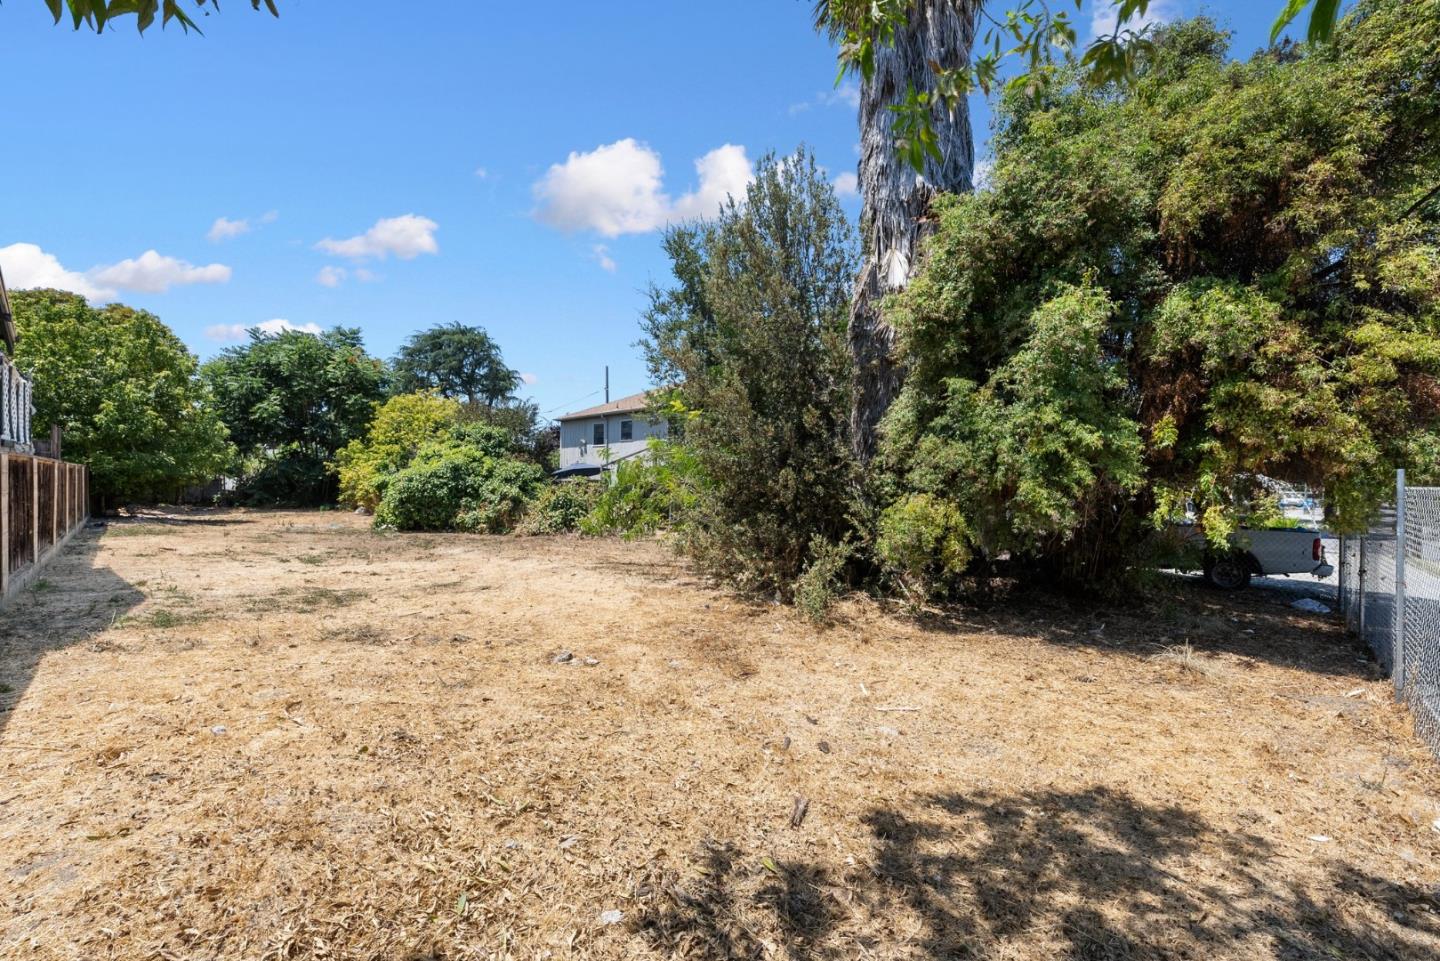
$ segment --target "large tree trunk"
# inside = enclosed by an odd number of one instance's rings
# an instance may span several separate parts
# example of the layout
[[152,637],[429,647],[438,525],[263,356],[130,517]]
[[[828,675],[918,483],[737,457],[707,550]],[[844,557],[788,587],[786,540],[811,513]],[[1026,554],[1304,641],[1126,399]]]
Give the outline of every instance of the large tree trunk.
[[974,35],[975,4],[969,0],[915,0],[907,29],[897,32],[892,45],[877,45],[875,71],[861,86],[859,180],[863,198],[862,223],[866,257],[855,291],[849,330],[849,342],[855,370],[851,430],[854,452],[863,464],[876,452],[876,426],[898,393],[903,373],[894,354],[894,330],[880,314],[884,296],[904,288],[916,271],[920,246],[929,229],[925,214],[936,193],[970,191],[974,152],[967,105],[961,100],[952,116],[940,103],[934,107],[933,122],[942,155],[939,161],[928,157],[922,176],[896,151],[893,106],[904,101],[911,86],[918,92],[933,89],[932,62],[952,66],[967,63]]

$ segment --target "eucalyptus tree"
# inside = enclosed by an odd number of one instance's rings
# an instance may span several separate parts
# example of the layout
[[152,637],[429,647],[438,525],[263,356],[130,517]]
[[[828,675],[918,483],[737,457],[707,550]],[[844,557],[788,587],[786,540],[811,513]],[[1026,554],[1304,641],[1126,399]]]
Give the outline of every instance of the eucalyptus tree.
[[[936,193],[970,191],[974,164],[973,141],[965,99],[942,97],[935,84],[943,76],[930,65],[967,63],[974,38],[977,3],[966,0],[917,0],[900,20],[890,24],[883,41],[856,55],[861,74],[859,175],[865,256],[853,296],[848,334],[854,374],[850,432],[853,449],[863,464],[875,450],[875,427],[895,397],[901,380],[895,358],[894,331],[882,313],[883,298],[904,289],[916,269],[917,255],[929,224],[925,215]],[[840,39],[856,36],[862,14],[855,0],[821,0],[816,9],[818,25]]]
[[[1137,58],[1152,47],[1145,21],[1152,0],[1114,0],[1114,29],[1095,36],[1081,54],[1076,54],[1077,34],[1068,7],[1079,13],[1083,0],[1008,0],[1004,14],[991,14],[999,5],[980,0],[815,0],[816,27],[838,41],[841,72],[860,74],[860,182],[865,259],[855,290],[848,337],[856,376],[851,415],[852,446],[863,464],[876,450],[876,427],[899,391],[902,375],[894,354],[894,332],[880,308],[885,297],[905,289],[918,267],[918,252],[935,219],[927,214],[937,194],[968,192],[972,186],[974,155],[966,95],[977,88],[988,93],[997,85],[1002,60],[1017,57],[1023,66],[1005,86],[1034,93],[1048,85],[1060,64],[1078,61],[1091,84],[1133,80]],[[1314,0],[1308,35],[1312,41],[1329,39],[1338,15],[1340,0]],[[1272,31],[1273,39],[1313,1],[1286,0]],[[978,25],[982,30],[979,56],[974,54]]]

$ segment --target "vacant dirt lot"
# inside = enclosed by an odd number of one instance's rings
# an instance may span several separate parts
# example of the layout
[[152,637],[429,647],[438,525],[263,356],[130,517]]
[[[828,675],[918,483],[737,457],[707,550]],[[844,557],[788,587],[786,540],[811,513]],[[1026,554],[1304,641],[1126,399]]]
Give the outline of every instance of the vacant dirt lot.
[[374,534],[360,517],[321,513],[200,513],[146,516],[85,531],[38,585],[0,614],[0,958],[52,959],[871,958],[1091,959],[1434,958],[1440,955],[1440,773],[1362,653],[1332,626],[1258,593],[1236,601],[1181,584],[1137,610],[1103,610],[1032,598],[921,625],[855,601],[825,630],[705,587],[656,544]]

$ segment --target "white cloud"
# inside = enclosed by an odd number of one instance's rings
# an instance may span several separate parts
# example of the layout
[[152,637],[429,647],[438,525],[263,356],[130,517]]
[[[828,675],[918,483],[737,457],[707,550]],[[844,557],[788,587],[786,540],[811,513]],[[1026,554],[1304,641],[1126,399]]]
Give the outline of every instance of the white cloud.
[[27,243],[16,243],[0,249],[0,268],[4,273],[7,285],[13,289],[52,288],[73,292],[93,301],[112,299],[118,291],[97,284],[86,274],[66,269],[55,256],[44,251],[38,245]]
[[340,287],[347,275],[346,268],[326,265],[318,272],[315,279],[318,284],[330,288]]
[[207,239],[215,243],[248,233],[251,229],[248,219],[231,220],[222,216],[216,219],[207,233]]
[[603,270],[613,273],[617,270],[617,262],[610,256],[608,247],[603,244],[597,244],[592,249],[592,257]]
[[340,256],[357,260],[370,258],[384,259],[392,254],[401,260],[410,260],[422,254],[437,254],[439,249],[434,234],[439,225],[431,219],[413,214],[407,214],[397,217],[380,219],[368,230],[362,234],[340,240],[326,238],[315,244],[318,249]]
[[843,172],[836,177],[833,182],[836,195],[842,198],[851,198],[859,196],[858,177],[855,172]]
[[92,270],[89,275],[100,285],[152,293],[161,293],[173,286],[229,282],[232,274],[231,267],[218,263],[201,266],[194,265],[186,261],[163,255],[152,249],[135,258]]
[[312,323],[296,325],[285,319],[277,318],[254,325],[235,324],[227,325],[214,325],[206,328],[206,336],[214,341],[231,342],[246,340],[251,329],[256,329],[273,336],[290,330],[314,335],[322,334],[322,329],[319,325]]
[[521,381],[527,385],[535,385],[538,381],[538,376],[532,373],[522,372],[519,375]]
[[253,220],[246,218],[242,218],[233,220],[223,216],[216,218],[207,234],[207,239],[214,243],[218,243],[248,233],[257,225],[263,225],[273,223],[279,216],[278,211],[272,210]]
[[486,167],[480,166],[475,169],[474,176],[482,180],[489,178],[489,173]]
[[323,332],[321,327],[313,322],[297,326],[288,320],[277,318],[263,322],[256,327],[263,332],[271,335],[289,331],[293,331],[315,335],[319,335]]
[[372,271],[363,267],[348,269],[344,267],[332,265],[326,265],[319,270],[315,277],[315,281],[322,286],[329,288],[339,288],[349,277],[361,283],[370,283],[379,281],[380,276]]
[[662,190],[663,170],[659,154],[630,137],[587,153],[572,152],[563,164],[554,164],[533,189],[539,205],[537,215],[543,222],[563,230],[590,229],[610,237],[628,233],[646,233],[665,222],[667,203]]
[[535,215],[543,222],[566,231],[592,230],[606,237],[654,231],[677,219],[714,215],[727,195],[740,195],[754,174],[744,147],[727,144],[702,156],[695,164],[699,180],[697,188],[673,201],[664,190],[661,157],[654,149],[629,137],[586,153],[572,152],[564,163],[554,165],[533,187],[538,206]]
[[[1152,0],[1145,14],[1133,18],[1126,22],[1123,28],[1139,33],[1144,28],[1170,22],[1179,19],[1183,16],[1180,0]],[[1096,0],[1092,10],[1091,29],[1091,39],[1115,34],[1118,20],[1118,6],[1110,0]]]
[[150,250],[137,257],[111,265],[95,267],[83,273],[66,269],[57,258],[33,244],[16,243],[0,250],[0,269],[6,271],[7,285],[16,289],[51,287],[77,293],[92,301],[114,299],[120,289],[149,293],[161,293],[173,286],[228,282],[232,274],[231,268],[220,263],[200,266]]
[[673,208],[672,219],[688,219],[702,217],[714,217],[729,197],[743,197],[746,186],[753,180],[753,169],[743,146],[727,144],[706,154],[695,162],[699,183],[698,189],[679,198]]
[[811,100],[792,104],[788,110],[792,116],[809,111],[814,107],[844,107],[856,111],[860,103],[860,85],[853,81],[847,81],[832,90],[819,94]]

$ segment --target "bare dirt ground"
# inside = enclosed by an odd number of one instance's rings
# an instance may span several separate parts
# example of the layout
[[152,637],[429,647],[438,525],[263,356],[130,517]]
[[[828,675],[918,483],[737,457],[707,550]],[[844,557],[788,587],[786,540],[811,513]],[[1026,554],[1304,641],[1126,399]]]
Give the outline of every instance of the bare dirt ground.
[[829,628],[810,627],[785,608],[742,601],[703,585],[659,545],[603,541],[373,534],[360,517],[324,513],[200,512],[140,517],[83,532],[35,588],[0,611],[0,957],[33,959],[518,958],[1435,959],[1440,953],[1440,771],[1362,652],[1327,619],[1301,615],[1265,593],[1233,598],[1175,583],[1141,607],[1116,611],[1030,597],[921,624],[852,601]]

